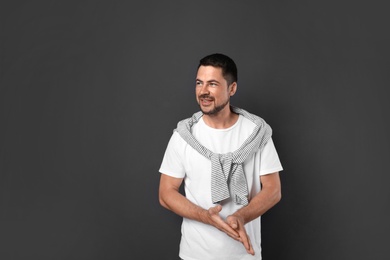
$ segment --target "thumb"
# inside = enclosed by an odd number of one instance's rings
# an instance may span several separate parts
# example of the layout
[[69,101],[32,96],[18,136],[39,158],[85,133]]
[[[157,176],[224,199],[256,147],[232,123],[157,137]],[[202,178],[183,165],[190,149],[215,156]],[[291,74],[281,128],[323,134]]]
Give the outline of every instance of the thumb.
[[238,225],[237,220],[233,219],[230,219],[229,224],[233,229],[237,229],[238,227]]
[[215,214],[219,213],[222,209],[222,206],[221,205],[217,205],[215,206],[210,208],[209,211],[210,214]]

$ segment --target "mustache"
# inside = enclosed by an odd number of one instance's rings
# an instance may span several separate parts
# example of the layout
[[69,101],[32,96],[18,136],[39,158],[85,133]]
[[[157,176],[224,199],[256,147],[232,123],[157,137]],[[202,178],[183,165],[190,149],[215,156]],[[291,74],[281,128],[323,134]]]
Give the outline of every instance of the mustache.
[[213,100],[215,99],[211,96],[207,94],[203,94],[199,96],[199,99],[209,99]]

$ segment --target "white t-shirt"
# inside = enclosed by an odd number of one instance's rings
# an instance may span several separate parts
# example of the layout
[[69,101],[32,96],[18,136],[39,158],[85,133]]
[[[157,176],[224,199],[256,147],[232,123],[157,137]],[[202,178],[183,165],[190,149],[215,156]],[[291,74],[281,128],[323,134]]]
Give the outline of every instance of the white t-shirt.
[[[255,256],[248,254],[241,243],[230,238],[226,234],[211,226],[183,217],[182,230],[182,236],[180,246],[180,258],[187,260],[214,260],[261,259],[261,227],[260,217],[244,225],[248,234],[255,252]],[[187,199],[205,209],[215,206],[211,199],[211,161],[199,153],[184,141],[175,130],[169,141],[159,172],[177,178],[184,178],[184,188]],[[202,118],[191,129],[195,138],[204,146],[215,153],[225,153],[232,152],[238,149],[254,130],[255,124],[248,119],[240,115],[236,123],[228,129],[215,129],[206,125]],[[261,190],[260,176],[283,170],[273,142],[271,138],[262,150],[255,153],[244,162],[243,166],[249,190],[249,200]],[[230,198],[220,203],[223,209],[220,213],[221,217],[225,218],[239,209],[242,205],[236,205]]]

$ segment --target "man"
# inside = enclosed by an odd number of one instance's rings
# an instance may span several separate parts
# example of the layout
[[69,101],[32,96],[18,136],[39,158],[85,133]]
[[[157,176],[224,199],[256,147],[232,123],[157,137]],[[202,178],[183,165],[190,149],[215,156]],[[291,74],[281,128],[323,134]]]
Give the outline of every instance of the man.
[[[190,118],[180,121],[169,142],[160,169],[161,176],[159,191],[159,199],[162,206],[183,217],[179,257],[185,260],[212,260],[261,259],[261,241],[260,216],[281,200],[281,188],[279,174],[282,168],[271,137],[272,131],[264,120],[244,110],[230,105],[230,97],[237,92],[237,69],[233,60],[225,55],[216,53],[200,59],[196,79],[196,98],[201,110]],[[184,179],[185,197],[178,191]]]

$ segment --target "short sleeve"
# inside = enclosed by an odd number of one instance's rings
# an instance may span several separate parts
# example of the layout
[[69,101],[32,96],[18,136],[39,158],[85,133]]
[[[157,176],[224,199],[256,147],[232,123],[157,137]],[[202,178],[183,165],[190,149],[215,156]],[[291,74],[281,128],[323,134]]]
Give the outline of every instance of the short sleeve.
[[260,175],[264,175],[276,172],[279,172],[283,170],[280,160],[273,142],[272,138],[271,138],[264,147],[261,153],[260,162]]
[[183,162],[184,148],[185,144],[186,144],[179,134],[175,131],[172,135],[167,146],[159,171],[161,173],[177,178],[184,178],[185,174],[185,170]]

